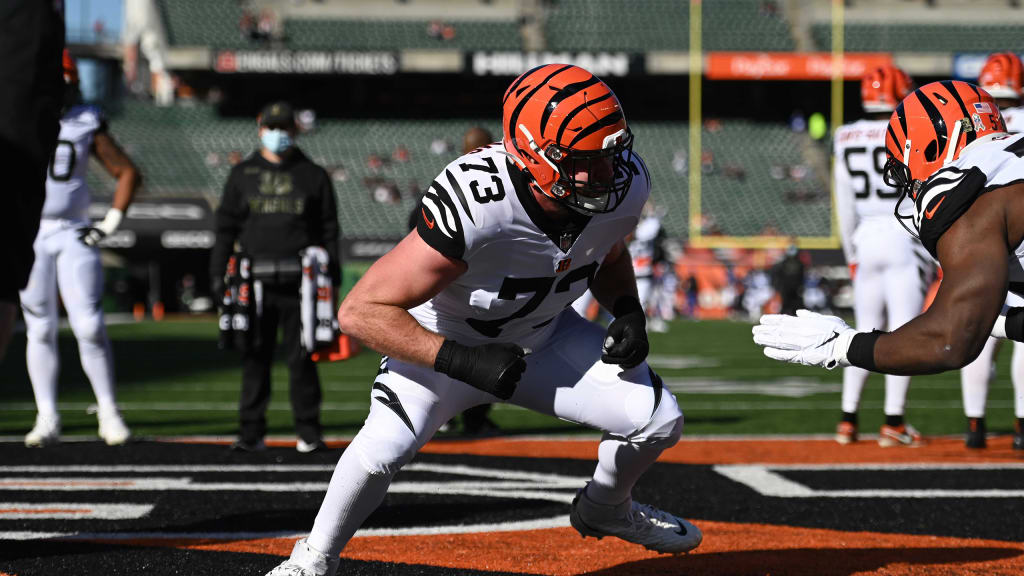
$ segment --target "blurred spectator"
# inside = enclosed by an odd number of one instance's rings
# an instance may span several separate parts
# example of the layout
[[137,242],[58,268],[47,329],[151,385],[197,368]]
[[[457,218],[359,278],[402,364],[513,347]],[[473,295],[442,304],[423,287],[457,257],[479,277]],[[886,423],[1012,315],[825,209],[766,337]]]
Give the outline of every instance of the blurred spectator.
[[799,256],[799,252],[796,244],[791,244],[787,249],[784,256],[772,269],[772,282],[781,299],[781,313],[792,315],[799,309],[804,308],[803,295],[805,280],[805,267]]
[[464,135],[463,142],[463,153],[465,154],[494,142],[494,139],[490,132],[480,127],[476,126],[468,129]]
[[446,25],[442,28],[441,37],[444,42],[449,42],[455,39],[456,35],[456,28],[452,25]]
[[375,179],[371,179],[367,182],[371,189],[371,194],[374,201],[383,204],[398,204],[401,200],[401,194],[396,184],[392,180]]
[[215,167],[219,165],[221,161],[220,156],[217,152],[211,151],[206,154],[205,161],[206,166],[211,167]]
[[440,41],[443,27],[443,23],[439,20],[433,20],[428,23],[426,31],[427,37],[439,40]]
[[436,138],[431,141],[430,149],[433,154],[440,156],[448,154],[452,147],[449,142],[441,138]]
[[384,161],[379,155],[375,154],[370,154],[367,158],[367,167],[371,172],[376,173],[380,171],[384,165]]
[[297,111],[296,120],[299,131],[303,134],[310,133],[315,130],[317,117],[315,111],[311,109],[305,109]]
[[699,293],[698,288],[698,283],[696,277],[692,274],[690,274],[685,283],[684,290],[685,290],[687,305],[687,314],[691,317],[696,317],[698,306],[698,297]]
[[792,112],[788,122],[790,130],[795,133],[801,133],[806,131],[807,127],[807,123],[802,110],[797,109]]
[[330,169],[330,173],[333,180],[341,182],[347,182],[349,178],[348,170],[344,166],[339,164],[340,165],[336,165]]
[[712,151],[708,149],[704,149],[701,156],[702,168],[702,173],[707,174],[712,174],[714,171],[714,155]]
[[688,153],[686,149],[679,149],[674,152],[671,164],[674,171],[680,175],[684,175],[687,173],[688,159]]
[[244,159],[241,152],[237,150],[233,150],[228,153],[227,160],[228,164],[233,167],[238,164]]
[[399,163],[406,163],[410,161],[410,152],[406,147],[402,145],[398,145],[392,152],[392,161]]

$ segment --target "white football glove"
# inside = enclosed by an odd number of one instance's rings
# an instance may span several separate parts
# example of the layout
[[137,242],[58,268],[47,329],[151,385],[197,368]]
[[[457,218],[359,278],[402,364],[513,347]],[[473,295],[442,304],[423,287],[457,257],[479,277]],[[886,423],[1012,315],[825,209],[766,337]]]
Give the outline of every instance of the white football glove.
[[858,332],[850,327],[840,318],[833,316],[826,316],[806,310],[798,310],[795,316],[775,314],[763,315],[758,326],[752,328],[754,343],[765,347],[764,354],[772,359],[811,366],[821,366],[829,370],[850,365],[846,355],[853,337]]
[[97,245],[102,239],[116,231],[120,224],[124,216],[123,211],[116,208],[111,208],[107,213],[103,221],[99,222],[94,226],[82,228],[78,231],[80,241],[86,245],[92,247]]

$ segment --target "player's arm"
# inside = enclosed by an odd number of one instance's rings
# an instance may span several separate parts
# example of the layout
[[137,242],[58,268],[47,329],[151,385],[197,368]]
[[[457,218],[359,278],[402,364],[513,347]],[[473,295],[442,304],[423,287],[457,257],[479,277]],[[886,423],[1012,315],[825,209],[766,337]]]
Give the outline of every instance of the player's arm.
[[94,226],[82,229],[80,233],[81,242],[94,247],[102,238],[111,234],[118,228],[142,181],[141,175],[137,167],[106,130],[100,130],[94,134],[91,150],[109,174],[116,179],[116,187],[111,207],[102,221]]
[[615,318],[608,327],[602,351],[602,361],[630,368],[640,364],[650,351],[646,333],[646,316],[638,297],[637,285],[630,254],[624,241],[620,240],[611,249],[599,269],[591,286],[591,290],[598,302],[613,314]]
[[393,249],[374,263],[350,291],[343,301],[338,314],[340,327],[343,332],[359,339],[372,348],[387,356],[407,362],[431,367],[445,338],[424,328],[406,311],[425,302],[437,294],[468,269],[464,261],[446,257],[423,241],[418,232],[414,230]]
[[1009,197],[1005,188],[985,194],[940,237],[937,246],[937,255],[944,271],[943,279],[934,301],[927,311],[899,329],[878,337],[873,348],[874,371],[893,374],[925,374],[961,368],[976,358],[982,349],[1005,299],[1007,280],[1008,233],[1006,203]]
[[418,230],[414,230],[391,251],[374,263],[343,300],[338,315],[340,329],[385,355],[403,361],[429,367],[503,399],[510,398],[525,367],[523,349],[514,344],[490,344],[479,346],[466,346],[423,328],[408,311],[438,294],[468,269],[464,261],[443,255],[423,240]]

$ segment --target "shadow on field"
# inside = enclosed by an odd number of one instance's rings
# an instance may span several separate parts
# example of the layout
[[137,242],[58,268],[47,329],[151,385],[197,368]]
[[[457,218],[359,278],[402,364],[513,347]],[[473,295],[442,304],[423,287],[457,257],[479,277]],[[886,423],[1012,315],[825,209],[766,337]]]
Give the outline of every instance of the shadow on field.
[[[584,576],[635,576],[655,574],[718,575],[754,575],[775,574],[789,576],[845,576],[857,573],[868,573],[885,569],[885,573],[916,573],[923,574],[1006,573],[998,570],[1011,568],[1005,565],[989,570],[979,566],[973,571],[967,571],[967,563],[1000,561],[1021,556],[1024,551],[997,547],[977,548],[934,547],[930,548],[877,548],[859,549],[837,548],[733,551],[657,558],[627,563],[588,573]],[[895,571],[891,565],[909,565]]]
[[[113,340],[112,345],[118,385],[143,384],[155,381],[186,381],[192,375],[227,369],[239,372],[241,364],[240,353],[232,351],[220,351],[213,340],[177,339]],[[6,384],[0,392],[0,398],[20,397],[31,398],[31,390],[25,362],[25,339],[22,335],[14,338],[9,347],[6,358],[0,366],[0,380]],[[60,369],[59,384],[61,390],[89,387],[79,360],[77,343],[71,335],[62,333],[58,341]]]

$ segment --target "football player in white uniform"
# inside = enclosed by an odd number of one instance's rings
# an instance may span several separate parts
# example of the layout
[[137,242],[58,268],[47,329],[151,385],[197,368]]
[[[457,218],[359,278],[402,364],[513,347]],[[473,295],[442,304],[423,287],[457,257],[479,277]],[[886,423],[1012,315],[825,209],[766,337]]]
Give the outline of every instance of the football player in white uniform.
[[[985,448],[987,427],[985,417],[989,383],[994,374],[994,358],[998,349],[998,339],[990,338],[977,358],[961,370],[962,395],[965,413],[968,420],[965,441],[967,448]],[[979,76],[979,86],[993,96],[1002,114],[1008,132],[1015,133],[1024,131],[1024,110],[1021,106],[1022,72],[1021,60],[1015,53],[993,53],[985,63]],[[1017,398],[1024,394],[1024,343],[1014,342],[1011,364],[1011,378]],[[1010,292],[1007,296],[1007,306],[1024,306],[1024,299]],[[1021,405],[1018,401],[1017,418],[1024,416]]]
[[[423,197],[418,228],[370,268],[340,306],[340,328],[385,354],[373,387],[370,415],[340,459],[309,538],[297,542],[290,558],[269,574],[332,575],[337,568],[339,552],[383,498],[394,474],[432,437],[437,427],[468,406],[500,400],[605,431],[593,480],[579,491],[571,506],[570,523],[584,536],[615,536],[661,552],[686,552],[701,544],[701,531],[684,519],[632,500],[631,487],[664,449],[677,443],[684,420],[675,398],[644,361],[648,350],[644,315],[624,238],[635,227],[649,193],[650,179],[641,158],[631,152],[632,138],[617,98],[606,84],[578,66],[551,64],[531,69],[513,82],[503,98],[503,141],[457,159],[444,169]],[[588,286],[615,317],[607,329],[583,319],[569,306]]]
[[[852,365],[878,372],[910,375],[932,373],[961,368],[977,357],[991,333],[1021,341],[1024,337],[1024,313],[1000,317],[1008,289],[1015,292],[1024,287],[1024,135],[1009,135],[995,102],[987,92],[969,83],[950,80],[928,84],[908,96],[895,110],[886,131],[885,182],[900,189],[900,200],[911,198],[913,214],[896,214],[921,241],[943,268],[944,278],[929,309],[894,332],[862,332],[852,329],[839,318],[800,311],[797,316],[767,315],[753,328],[754,342],[765,347],[764,354],[774,359],[829,368]],[[1014,446],[1024,449],[1021,433],[1022,418],[1018,418]],[[1018,394],[1016,401],[1018,417],[1024,413],[1024,399]]]
[[[109,134],[101,113],[96,107],[79,104],[77,66],[65,50],[64,72],[69,100],[60,122],[60,132],[55,152],[48,169],[45,200],[39,231],[34,243],[35,259],[27,286],[19,294],[25,322],[27,367],[37,406],[35,426],[25,437],[26,446],[37,447],[59,442],[61,424],[56,404],[58,372],[57,334],[58,330],[58,294],[68,314],[69,323],[78,342],[82,366],[97,398],[98,435],[109,445],[123,444],[131,437],[115,403],[113,359],[101,308],[104,281],[97,242],[116,230],[141,181],[138,170]],[[93,154],[117,181],[112,206],[103,221],[93,224],[87,215],[90,199],[86,176],[89,153]]]
[[[842,246],[850,271],[854,292],[854,308],[856,328],[866,331],[887,327],[894,330],[921,312],[934,265],[918,240],[907,235],[892,216],[899,192],[884,184],[882,171],[885,161],[885,134],[889,115],[912,88],[912,82],[905,72],[894,66],[888,65],[874,69],[864,76],[861,83],[862,106],[869,118],[841,126],[834,135],[834,185]],[[879,433],[878,441],[881,446],[920,445],[922,436],[903,419],[910,378],[906,376],[885,375],[885,422]],[[834,438],[842,445],[858,440],[858,409],[863,387],[869,375],[869,371],[850,366],[843,373],[842,416]]]

